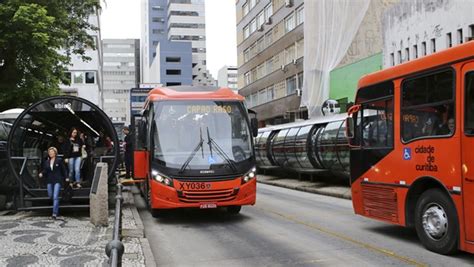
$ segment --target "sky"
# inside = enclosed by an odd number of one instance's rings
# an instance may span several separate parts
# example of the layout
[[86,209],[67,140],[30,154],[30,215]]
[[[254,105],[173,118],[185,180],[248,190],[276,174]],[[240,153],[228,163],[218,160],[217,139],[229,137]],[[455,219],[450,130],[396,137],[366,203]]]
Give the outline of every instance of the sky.
[[[225,65],[232,66],[236,66],[237,62],[236,39],[236,25],[235,0],[205,0],[206,8],[206,27],[207,67],[216,80],[218,70]],[[101,34],[103,39],[120,38],[140,38],[140,21],[141,11],[140,9],[142,0],[105,0],[106,4],[103,4],[103,9],[101,17]]]

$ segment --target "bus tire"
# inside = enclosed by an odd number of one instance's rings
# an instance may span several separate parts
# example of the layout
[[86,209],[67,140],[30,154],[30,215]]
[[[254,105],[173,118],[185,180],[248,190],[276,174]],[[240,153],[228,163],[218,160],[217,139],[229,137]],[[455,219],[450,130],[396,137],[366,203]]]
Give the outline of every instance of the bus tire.
[[230,206],[228,207],[227,208],[227,212],[231,214],[239,214],[241,210],[241,206]]
[[421,195],[416,205],[415,214],[415,226],[417,234],[421,242],[427,249],[440,254],[451,254],[457,251],[458,247],[459,233],[459,226],[456,211],[454,205],[450,199],[445,193],[438,189],[429,189]]

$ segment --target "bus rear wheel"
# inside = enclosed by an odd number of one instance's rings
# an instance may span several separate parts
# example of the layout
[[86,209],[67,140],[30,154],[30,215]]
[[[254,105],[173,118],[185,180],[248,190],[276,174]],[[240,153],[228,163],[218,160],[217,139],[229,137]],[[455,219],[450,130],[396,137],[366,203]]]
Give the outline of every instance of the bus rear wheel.
[[228,207],[227,208],[227,212],[231,214],[239,214],[241,210],[241,206],[230,206]]
[[415,226],[417,234],[421,242],[427,249],[440,254],[451,254],[457,251],[458,246],[459,228],[456,211],[453,203],[445,193],[438,189],[430,189],[423,193],[417,203],[415,211]]

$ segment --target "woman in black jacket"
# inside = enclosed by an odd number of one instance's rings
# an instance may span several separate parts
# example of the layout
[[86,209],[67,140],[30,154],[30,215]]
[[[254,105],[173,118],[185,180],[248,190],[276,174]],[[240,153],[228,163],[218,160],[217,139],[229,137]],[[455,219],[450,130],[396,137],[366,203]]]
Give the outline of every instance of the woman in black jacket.
[[57,218],[59,210],[59,194],[61,189],[61,185],[64,180],[68,181],[66,168],[63,162],[60,158],[57,158],[57,149],[54,147],[50,147],[48,150],[49,159],[43,162],[42,171],[39,175],[41,177],[46,177],[47,189],[49,198],[53,198],[53,211],[52,218],[55,219]]
[[69,176],[72,180],[74,178],[75,183],[76,187],[81,188],[80,180],[81,182],[81,174],[80,170],[81,164],[82,149],[85,149],[85,146],[79,136],[79,132],[76,128],[72,128],[70,133],[68,142],[69,142],[67,154],[66,156],[68,161],[69,172]]

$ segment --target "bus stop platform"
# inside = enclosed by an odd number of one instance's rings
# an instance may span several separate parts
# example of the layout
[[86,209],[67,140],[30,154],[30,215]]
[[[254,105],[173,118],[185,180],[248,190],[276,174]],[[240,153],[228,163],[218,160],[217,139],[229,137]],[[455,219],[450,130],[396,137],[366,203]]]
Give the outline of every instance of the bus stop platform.
[[[112,236],[114,221],[114,210],[110,209],[108,227],[96,227],[90,223],[89,212],[82,212],[60,211],[60,217],[56,220],[51,220],[50,211],[46,212],[31,211],[14,213],[0,212],[0,266],[25,266],[29,265],[40,266],[107,266],[108,258],[105,252],[105,248],[108,242],[112,240]],[[148,241],[144,236],[143,224],[134,205],[132,192],[123,192],[124,204],[122,211],[122,233],[125,250],[122,260],[122,266],[156,266]]]
[[308,180],[304,180],[298,177],[298,174],[292,173],[287,173],[281,174],[281,172],[278,176],[274,175],[258,174],[257,177],[257,182],[260,183],[276,186],[306,192],[330,196],[340,198],[347,199],[351,199],[351,192],[348,180],[347,183],[343,183],[339,180],[332,180],[331,177],[326,177],[319,179],[315,179],[312,181]]

